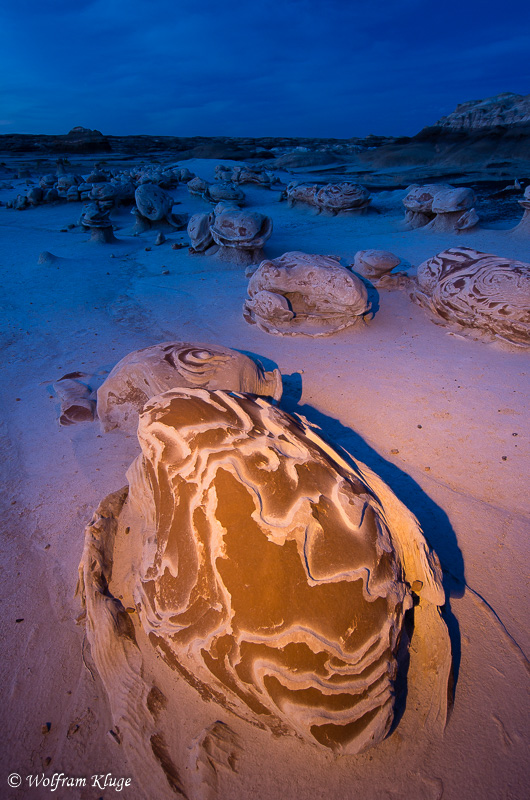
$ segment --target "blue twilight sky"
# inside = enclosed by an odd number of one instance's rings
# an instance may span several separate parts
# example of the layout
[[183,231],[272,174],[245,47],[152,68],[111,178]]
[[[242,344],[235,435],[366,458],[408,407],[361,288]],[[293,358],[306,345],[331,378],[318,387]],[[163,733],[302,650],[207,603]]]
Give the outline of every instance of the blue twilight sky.
[[530,93],[530,0],[287,0],[7,0],[0,4],[0,133],[65,133],[76,125],[98,129],[107,134],[127,134],[259,136],[305,136],[345,138],[375,134],[412,135],[454,109],[457,103],[504,92]]

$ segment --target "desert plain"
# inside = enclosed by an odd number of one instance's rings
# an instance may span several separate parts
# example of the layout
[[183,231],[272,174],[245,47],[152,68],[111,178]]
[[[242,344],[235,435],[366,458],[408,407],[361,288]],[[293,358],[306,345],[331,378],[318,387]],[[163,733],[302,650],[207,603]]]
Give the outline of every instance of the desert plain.
[[[449,717],[443,735],[434,736],[424,729],[411,686],[390,736],[360,755],[335,757],[289,736],[274,737],[206,701],[163,663],[152,665],[171,694],[172,757],[189,797],[235,800],[282,798],[393,800],[522,800],[528,793],[528,573],[529,538],[528,349],[497,340],[486,342],[436,323],[399,288],[371,288],[374,318],[326,337],[273,336],[246,322],[241,312],[248,284],[244,267],[214,256],[189,254],[186,230],[165,232],[166,240],[157,246],[155,227],[135,236],[131,204],[112,209],[115,243],[97,244],[78,222],[82,203],[51,203],[20,211],[4,207],[41,175],[55,169],[55,161],[10,152],[0,167],[2,304],[2,512],[1,571],[3,737],[1,797],[47,799],[52,788],[34,780],[55,774],[85,779],[86,785],[56,787],[56,798],[159,798],[149,791],[150,775],[138,780],[116,735],[107,697],[92,660],[76,586],[85,528],[102,498],[126,484],[125,472],[140,450],[136,436],[119,430],[103,433],[97,421],[59,426],[59,401],[52,384],[74,372],[94,391],[122,357],[135,350],[169,340],[220,344],[248,354],[270,369],[280,369],[284,388],[280,407],[318,427],[323,438],[371,467],[416,517],[442,564],[446,601],[443,612],[451,637],[454,680]],[[466,247],[529,263],[530,240],[511,231],[523,216],[518,193],[495,194],[530,174],[523,161],[485,170],[482,165],[443,167],[356,163],[338,156],[330,164],[266,165],[280,180],[270,188],[245,185],[246,209],[271,216],[274,230],[264,247],[269,260],[291,251],[337,256],[346,267],[361,249],[387,250],[399,257],[401,270],[412,276],[421,262],[450,247]],[[403,200],[409,184],[436,182],[474,187],[481,225],[456,234],[404,228]],[[281,189],[294,179],[310,182],[353,180],[367,186],[373,199],[368,213],[330,216],[280,201]],[[70,155],[67,171],[86,176],[99,161],[106,170],[141,164],[184,167],[213,184],[216,164],[234,167],[245,162],[219,157],[180,160],[165,154]],[[190,774],[194,744],[204,728],[219,720],[235,731],[232,756],[217,767],[214,785],[196,784]],[[181,183],[170,190],[180,212],[192,215],[212,208]],[[21,775],[21,788],[6,786],[8,774]],[[129,785],[104,785],[107,777],[131,779]]]

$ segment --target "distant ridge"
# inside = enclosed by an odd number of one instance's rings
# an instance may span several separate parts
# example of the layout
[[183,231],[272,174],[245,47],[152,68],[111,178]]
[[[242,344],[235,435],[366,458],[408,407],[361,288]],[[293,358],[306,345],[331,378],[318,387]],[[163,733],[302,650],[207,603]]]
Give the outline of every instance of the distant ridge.
[[516,125],[524,123],[530,123],[530,94],[525,96],[509,92],[505,92],[485,99],[469,101],[459,104],[452,113],[441,118],[430,127],[449,129],[453,131],[466,131],[471,132],[486,128]]

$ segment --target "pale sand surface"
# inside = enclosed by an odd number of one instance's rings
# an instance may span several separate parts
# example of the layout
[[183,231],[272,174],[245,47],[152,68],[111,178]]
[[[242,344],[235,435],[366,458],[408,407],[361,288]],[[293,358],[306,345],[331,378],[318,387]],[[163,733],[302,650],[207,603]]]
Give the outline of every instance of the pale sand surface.
[[[443,800],[484,798],[518,800],[527,796],[528,638],[527,564],[530,506],[528,486],[528,351],[470,340],[435,324],[400,291],[379,291],[379,308],[373,320],[326,338],[273,337],[244,322],[241,311],[247,284],[242,268],[171,248],[172,242],[187,242],[186,233],[169,233],[165,245],[154,247],[155,230],[132,238],[133,219],[127,209],[110,214],[119,228],[117,245],[94,245],[80,228],[61,234],[60,229],[79,218],[81,204],[64,204],[17,212],[0,207],[3,337],[2,424],[3,534],[1,542],[2,695],[4,715],[0,797],[49,798],[49,788],[27,788],[26,775],[61,773],[88,778],[95,774],[132,775],[121,748],[107,733],[113,726],[104,691],[84,646],[84,626],[75,624],[82,607],[74,595],[85,527],[103,496],[125,485],[125,471],[139,450],[136,438],[116,432],[103,435],[95,422],[60,428],[52,382],[75,370],[86,371],[95,386],[118,360],[134,349],[169,340],[215,342],[259,356],[266,367],[278,366],[284,377],[283,409],[296,411],[321,427],[325,438],[346,449],[377,472],[417,516],[445,571],[448,621],[452,636],[457,677],[454,707],[443,740],[431,741],[411,723],[409,709],[389,739],[361,756],[334,759],[290,738],[273,739],[210,705],[202,708],[194,691],[175,677],[174,708],[182,754],[204,724],[221,718],[233,726],[241,740],[237,774],[222,770],[219,798],[374,798]],[[386,192],[373,198],[380,215],[324,217],[278,202],[279,191],[245,186],[249,207],[273,216],[274,231],[266,246],[267,258],[292,250],[338,255],[349,265],[360,248],[387,249],[414,265],[450,246],[464,246],[530,262],[530,243],[508,233],[523,214],[514,201],[514,218],[497,229],[451,236],[401,229],[403,191]],[[115,790],[72,789],[56,791],[56,798],[117,797]],[[172,192],[190,214],[210,207],[180,186]],[[210,181],[216,161],[191,161],[183,164]],[[5,777],[15,771],[24,777],[21,789],[8,790]],[[135,780],[120,796],[136,800],[145,797]],[[62,260],[38,266],[39,253],[47,249]],[[12,182],[16,190],[0,190],[0,200],[10,199],[25,182]]]

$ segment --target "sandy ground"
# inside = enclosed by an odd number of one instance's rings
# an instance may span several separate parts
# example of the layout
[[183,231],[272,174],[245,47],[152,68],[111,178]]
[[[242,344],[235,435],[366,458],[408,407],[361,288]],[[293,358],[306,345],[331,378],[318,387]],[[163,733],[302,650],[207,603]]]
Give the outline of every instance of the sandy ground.
[[[372,467],[416,515],[443,565],[447,590],[446,618],[452,638],[456,678],[454,706],[443,740],[433,741],[403,721],[386,741],[362,756],[333,759],[287,738],[277,740],[239,727],[238,772],[222,774],[218,797],[226,800],[282,798],[427,800],[522,799],[528,796],[528,630],[527,574],[530,507],[528,493],[528,352],[469,340],[436,325],[400,291],[380,291],[374,320],[323,339],[273,337],[244,322],[241,311],[247,284],[242,268],[170,248],[173,242],[187,242],[186,232],[169,234],[164,245],[154,246],[156,231],[133,237],[130,211],[115,212],[117,245],[95,245],[81,228],[60,232],[79,217],[80,203],[17,211],[0,208],[2,295],[2,498],[4,502],[1,548],[2,690],[4,717],[0,795],[9,799],[50,797],[51,787],[30,787],[26,776],[62,774],[87,778],[87,788],[62,788],[53,794],[59,798],[144,797],[114,736],[107,699],[91,663],[75,591],[84,528],[102,497],[125,484],[125,471],[138,451],[136,438],[119,433],[102,434],[95,422],[59,428],[58,403],[50,384],[69,371],[85,371],[95,387],[114,364],[131,350],[168,340],[215,342],[259,356],[266,367],[278,366],[284,378],[283,408],[300,413],[321,427],[324,435]],[[401,230],[403,192],[383,192],[374,199],[382,214],[328,218],[278,202],[279,192],[244,186],[250,207],[273,216],[274,230],[265,250],[269,258],[290,250],[339,255],[349,265],[358,249],[388,249],[412,266],[450,246],[463,245],[530,262],[530,245],[507,231],[522,216],[514,202],[514,218],[495,229],[454,236]],[[193,736],[195,693],[176,679],[183,736]],[[92,775],[131,777],[131,785],[123,789],[91,787]],[[180,185],[173,194],[189,214],[209,207]],[[199,161],[184,164],[204,178],[212,179],[215,162]],[[53,264],[37,265],[39,253],[46,250],[61,258]],[[10,199],[25,183],[11,181],[15,189],[0,189],[0,200]],[[19,773],[22,787],[8,789],[7,775]]]

